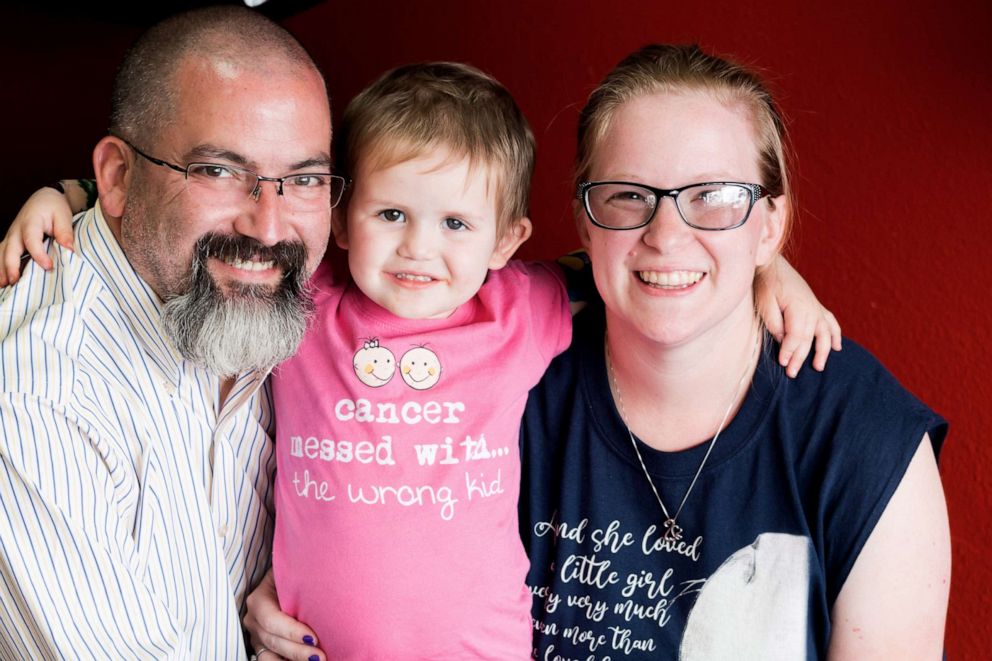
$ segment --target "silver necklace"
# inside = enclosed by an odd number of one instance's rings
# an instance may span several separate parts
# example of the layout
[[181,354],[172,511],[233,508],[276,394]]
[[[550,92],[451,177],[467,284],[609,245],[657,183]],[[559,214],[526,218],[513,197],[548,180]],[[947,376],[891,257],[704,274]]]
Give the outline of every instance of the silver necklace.
[[735,389],[734,394],[698,468],[678,507],[673,515],[669,514],[651,477],[640,452],[635,438],[631,432],[620,389],[616,378],[608,342],[608,334],[606,338],[606,362],[619,405],[621,417],[641,467],[648,482],[665,517],[663,540],[673,542],[683,539],[683,528],[677,524],[677,520],[681,513],[724,427],[737,400],[750,369],[760,342],[760,332],[753,348],[752,353],[743,373]]

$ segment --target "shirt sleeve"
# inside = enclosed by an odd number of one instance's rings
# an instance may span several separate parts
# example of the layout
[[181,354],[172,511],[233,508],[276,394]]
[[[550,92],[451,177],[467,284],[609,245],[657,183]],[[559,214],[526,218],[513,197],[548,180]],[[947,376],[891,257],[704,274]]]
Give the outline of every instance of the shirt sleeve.
[[594,302],[599,300],[599,295],[594,283],[591,261],[587,253],[583,250],[579,250],[561,256],[555,261],[563,273],[569,300],[574,303]]
[[29,395],[4,393],[0,398],[0,658],[100,658],[111,659],[174,658],[180,655],[181,630],[175,617],[142,580],[145,570],[131,533],[136,505],[141,497],[136,483],[123,477],[134,466],[115,466],[113,456],[101,449],[101,440],[63,408]]
[[553,262],[535,262],[522,265],[528,280],[528,297],[533,334],[537,340],[542,354],[547,362],[565,350],[571,342],[572,321],[564,275],[562,269]]
[[[810,482],[819,486],[819,514],[824,538],[829,604],[833,605],[863,548],[903,478],[924,434],[928,434],[936,457],[946,435],[947,425],[943,419],[901,386],[894,377],[865,350],[845,338],[845,352],[832,356],[815,401],[819,413],[806,422],[814,430],[830,430],[822,435],[824,442],[798,450],[812,460],[809,468]],[[839,372],[840,378],[831,378]]]

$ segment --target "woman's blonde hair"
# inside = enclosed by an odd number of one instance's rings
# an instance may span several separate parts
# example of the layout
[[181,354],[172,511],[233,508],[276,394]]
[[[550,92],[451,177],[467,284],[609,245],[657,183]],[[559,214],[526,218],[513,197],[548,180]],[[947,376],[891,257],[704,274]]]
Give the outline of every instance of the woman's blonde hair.
[[[742,104],[749,110],[754,123],[758,144],[760,183],[774,197],[785,195],[791,212],[794,208],[788,170],[789,150],[785,125],[770,93],[758,76],[739,65],[724,59],[705,53],[696,45],[648,45],[627,56],[611,71],[592,93],[581,113],[579,122],[576,179],[580,182],[588,179],[595,153],[608,130],[615,111],[624,103],[637,97],[650,94],[701,91],[713,94],[716,99],[726,104]],[[780,248],[788,237],[792,214],[788,213],[785,221]]]

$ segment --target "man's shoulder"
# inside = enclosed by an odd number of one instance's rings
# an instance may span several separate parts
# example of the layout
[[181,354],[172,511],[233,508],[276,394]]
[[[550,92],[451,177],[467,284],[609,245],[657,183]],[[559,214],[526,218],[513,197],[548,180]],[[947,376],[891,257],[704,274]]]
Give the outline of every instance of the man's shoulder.
[[57,401],[63,389],[59,384],[72,377],[75,366],[89,339],[88,329],[95,323],[114,324],[113,303],[102,280],[84,256],[66,250],[52,242],[47,251],[53,262],[53,268],[47,272],[32,262],[25,269],[17,284],[0,289],[0,386],[0,391],[32,394]]
[[89,312],[93,305],[107,291],[104,283],[86,257],[63,248],[49,239],[48,254],[54,266],[47,272],[32,260],[26,265],[18,282],[11,286],[0,288],[0,342],[6,342],[26,325],[31,325],[48,320],[52,321]]
[[98,252],[95,245],[109,229],[101,227],[94,211],[90,210],[74,220],[74,232],[75,250],[68,250],[49,238],[46,242],[46,252],[52,263],[52,270],[46,271],[33,260],[26,260],[20,279],[15,285],[0,288],[0,320],[5,325],[0,325],[0,340],[4,331],[8,329],[11,318],[30,315],[65,305],[83,309],[103,293],[105,287],[93,260],[93,253]]

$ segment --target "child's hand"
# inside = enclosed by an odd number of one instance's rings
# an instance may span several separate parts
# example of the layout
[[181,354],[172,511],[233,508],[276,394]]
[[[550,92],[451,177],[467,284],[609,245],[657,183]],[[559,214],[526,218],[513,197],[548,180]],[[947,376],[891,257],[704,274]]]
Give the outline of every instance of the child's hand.
[[72,211],[63,193],[53,188],[45,187],[32,194],[21,209],[8,230],[6,237],[0,243],[0,257],[2,264],[0,271],[0,286],[12,285],[18,281],[24,260],[22,256],[25,250],[44,270],[52,269],[52,262],[45,250],[44,241],[45,235],[53,236],[58,243],[69,250],[73,250]]
[[246,614],[243,621],[244,628],[249,632],[252,645],[258,661],[276,661],[282,658],[301,661],[315,660],[325,661],[326,657],[317,647],[316,635],[312,630],[280,610],[271,568],[255,590],[248,595],[246,603]]
[[813,367],[821,372],[824,368],[831,349],[841,351],[841,329],[834,315],[821,305],[805,281],[784,258],[780,257],[759,277],[756,293],[757,310],[769,332],[781,343],[779,361],[791,378],[797,375],[811,348],[815,346]]

